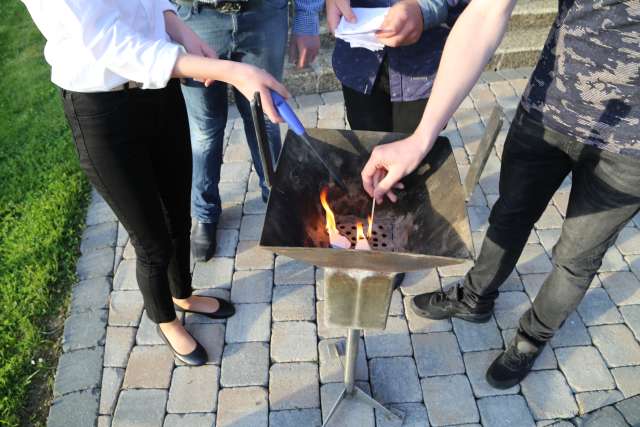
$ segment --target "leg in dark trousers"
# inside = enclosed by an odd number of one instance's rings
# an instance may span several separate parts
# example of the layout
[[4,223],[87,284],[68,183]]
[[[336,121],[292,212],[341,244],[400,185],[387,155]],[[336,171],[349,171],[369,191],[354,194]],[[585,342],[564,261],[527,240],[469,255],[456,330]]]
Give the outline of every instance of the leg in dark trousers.
[[347,116],[351,129],[388,132],[413,133],[419,124],[428,99],[412,101],[392,102],[389,87],[388,63],[384,61],[370,94],[364,94],[343,85],[343,92]]
[[191,157],[186,113],[177,82],[171,81],[167,88],[159,90],[131,90],[97,93],[78,93],[62,91],[66,116],[70,124],[78,152],[81,166],[94,186],[114,211],[129,233],[137,255],[137,278],[149,318],[156,323],[170,322],[176,318],[171,296],[182,299],[191,295],[189,259],[190,197]]

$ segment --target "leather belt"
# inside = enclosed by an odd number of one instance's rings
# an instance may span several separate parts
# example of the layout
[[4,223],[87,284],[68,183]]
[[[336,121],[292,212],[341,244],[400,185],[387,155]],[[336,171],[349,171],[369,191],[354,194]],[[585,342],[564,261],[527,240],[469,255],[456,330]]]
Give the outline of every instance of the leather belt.
[[248,1],[217,1],[212,3],[206,2],[198,2],[197,5],[200,8],[206,8],[215,10],[221,13],[238,13],[242,12],[246,10],[248,5]]
[[112,91],[118,91],[134,89],[142,88],[142,83],[135,82],[131,81],[130,81],[123,84],[117,86],[109,90]]

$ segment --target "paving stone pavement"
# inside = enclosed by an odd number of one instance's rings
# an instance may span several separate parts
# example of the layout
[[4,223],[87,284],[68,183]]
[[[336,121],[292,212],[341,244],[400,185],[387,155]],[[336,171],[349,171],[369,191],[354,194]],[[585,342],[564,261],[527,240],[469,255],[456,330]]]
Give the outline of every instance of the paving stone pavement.
[[[63,347],[54,387],[54,396],[48,426],[144,426],[319,427],[341,389],[341,365],[332,355],[332,346],[346,331],[324,325],[322,270],[285,257],[276,257],[258,247],[265,208],[261,200],[237,111],[232,110],[226,132],[223,170],[220,187],[224,206],[219,228],[216,255],[210,262],[193,264],[193,283],[196,293],[230,298],[237,306],[237,315],[224,322],[190,314],[182,318],[190,331],[204,344],[211,357],[207,366],[190,368],[176,361],[156,334],[144,311],[135,278],[135,252],[124,229],[100,197],[93,192],[77,270],[80,281],[73,289],[70,314],[65,326]],[[480,325],[457,320],[431,321],[416,316],[409,307],[411,296],[449,286],[459,281],[473,263],[408,274],[399,292],[395,293],[386,331],[367,331],[360,340],[356,377],[359,387],[405,415],[405,426],[481,425],[486,426],[541,426],[573,420],[571,425],[587,425],[589,419],[610,421],[598,425],[639,424],[640,406],[640,380],[640,216],[624,228],[582,304],[553,339],[523,384],[504,391],[492,388],[483,377],[487,367],[513,337],[520,315],[530,306],[551,267],[550,252],[558,238],[571,184],[568,179],[556,194],[533,231],[518,266],[503,287],[492,320]],[[504,104],[509,122],[530,69],[486,73],[456,113],[444,133],[452,142],[457,163],[464,178],[493,104]],[[489,211],[498,196],[497,184],[506,126],[468,207],[475,245],[479,246],[486,230]],[[298,97],[292,103],[306,124],[348,128],[340,92]],[[337,413],[335,426],[392,427],[380,415],[362,405]]]

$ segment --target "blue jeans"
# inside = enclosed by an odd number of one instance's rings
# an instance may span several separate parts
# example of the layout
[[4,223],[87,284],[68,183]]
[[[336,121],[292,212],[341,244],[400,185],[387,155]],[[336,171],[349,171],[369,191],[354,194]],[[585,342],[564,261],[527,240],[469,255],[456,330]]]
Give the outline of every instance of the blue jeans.
[[[251,64],[264,69],[281,81],[288,29],[288,17],[287,0],[250,0],[247,10],[236,14],[221,13],[209,8],[204,8],[196,4],[192,7],[180,6],[177,13],[192,29],[217,52],[220,58]],[[218,221],[221,210],[221,202],[218,187],[222,160],[224,133],[228,113],[227,84],[222,82],[216,82],[207,88],[201,83],[188,79],[183,82],[182,89],[189,117],[193,162],[192,187],[191,192],[192,216],[202,223],[214,223]],[[241,93],[234,89],[236,104],[243,121],[245,133],[255,168],[260,180],[263,198],[268,197],[268,189],[265,183],[249,102]],[[274,162],[279,154],[281,146],[279,126],[266,120],[267,134]]]

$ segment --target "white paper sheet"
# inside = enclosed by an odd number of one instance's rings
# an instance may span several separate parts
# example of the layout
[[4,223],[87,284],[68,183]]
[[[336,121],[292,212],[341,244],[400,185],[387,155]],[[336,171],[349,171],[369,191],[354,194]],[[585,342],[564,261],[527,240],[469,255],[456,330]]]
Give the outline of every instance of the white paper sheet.
[[351,23],[342,18],[336,30],[335,36],[349,43],[351,47],[361,47],[373,51],[378,51],[383,49],[384,45],[377,40],[375,32],[379,30],[389,9],[388,7],[385,8],[354,8],[352,9],[357,19],[356,23]]

